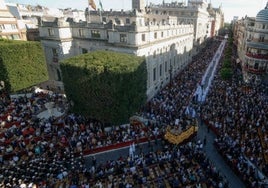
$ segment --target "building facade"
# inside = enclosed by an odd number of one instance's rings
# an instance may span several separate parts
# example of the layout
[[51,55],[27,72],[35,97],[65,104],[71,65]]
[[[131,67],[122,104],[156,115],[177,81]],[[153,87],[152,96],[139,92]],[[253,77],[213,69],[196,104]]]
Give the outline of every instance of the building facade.
[[[53,22],[44,22],[39,26],[41,41],[44,48],[49,72],[50,79],[55,80],[57,84],[61,84],[60,64],[60,60],[77,55],[90,52],[97,50],[108,50],[132,54],[139,56],[145,56],[147,65],[148,76],[147,83],[147,95],[149,100],[152,97],[164,86],[170,81],[172,75],[176,74],[186,66],[192,59],[192,54],[194,34],[194,28],[192,24],[178,22],[176,17],[165,15],[160,19],[155,16],[155,22],[150,22],[152,15],[148,15],[136,10],[128,12],[118,11],[120,12],[111,11],[103,12],[101,18],[97,11],[86,12],[87,22],[67,22],[62,19],[57,19]],[[166,19],[164,24],[161,20]]]
[[151,4],[147,7],[147,11],[153,14],[160,15],[168,15],[177,17],[179,21],[192,24],[194,25],[194,39],[193,43],[194,47],[194,54],[198,53],[207,39],[213,37],[217,35],[219,30],[223,27],[224,23],[224,15],[220,7],[217,9],[212,7],[211,3],[209,3],[205,0],[188,0],[188,4],[176,2],[168,3],[163,3],[159,5]]
[[145,4],[144,0],[132,0],[132,9],[135,10],[140,11],[144,11],[145,9]]
[[5,0],[0,0],[0,38],[6,39],[17,40],[26,40],[26,29],[24,28],[20,28],[20,24],[15,16],[12,15],[9,10],[4,1]]
[[147,68],[148,72],[147,87],[147,94],[149,100],[152,97],[163,87],[170,81],[171,77],[183,69],[187,64],[191,62],[193,56],[199,52],[206,40],[217,35],[219,30],[223,25],[224,20],[221,8],[215,9],[204,0],[189,0],[187,6],[183,3],[174,2],[170,3],[163,3],[159,5],[150,4],[145,6],[144,0],[132,0],[132,11],[90,11],[86,8],[85,15],[86,21],[67,20],[63,18],[58,18],[53,21],[42,21],[39,26],[40,38],[44,48],[50,77],[59,87],[63,87],[61,81],[60,60],[84,53],[91,52],[97,50],[109,50],[137,55],[146,57]]
[[268,2],[266,7],[257,14],[256,17],[246,17],[240,20],[235,21],[234,26],[234,40],[237,47],[238,60],[241,64],[243,72],[243,77],[245,82],[250,83],[257,84],[261,82],[266,82],[267,84],[268,78],[267,74],[268,70]]

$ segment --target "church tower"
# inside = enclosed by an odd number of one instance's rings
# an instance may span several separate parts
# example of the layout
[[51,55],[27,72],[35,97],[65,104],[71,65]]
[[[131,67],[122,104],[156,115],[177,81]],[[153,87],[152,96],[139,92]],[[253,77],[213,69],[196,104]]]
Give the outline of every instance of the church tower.
[[135,9],[139,11],[144,11],[145,9],[145,4],[144,0],[132,0],[132,9]]

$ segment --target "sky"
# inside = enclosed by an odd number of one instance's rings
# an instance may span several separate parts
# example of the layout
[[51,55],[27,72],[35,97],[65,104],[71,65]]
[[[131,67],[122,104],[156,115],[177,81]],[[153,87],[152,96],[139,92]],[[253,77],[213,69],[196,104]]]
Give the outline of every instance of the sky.
[[[256,17],[257,13],[265,7],[267,0],[207,0],[209,4],[211,1],[213,8],[217,8],[221,6],[224,13],[225,19],[226,22],[230,22],[234,16],[238,16],[240,20],[244,16]],[[78,9],[83,10],[88,6],[88,0],[5,0],[6,3],[17,3],[21,4],[40,5],[52,8],[74,8]],[[116,10],[120,10],[122,9],[127,10],[131,10],[131,0],[101,0],[104,10],[109,10],[111,9]],[[145,2],[150,3],[158,4],[163,2],[163,0],[145,0]],[[176,0],[165,0],[166,3],[175,2]],[[94,0],[97,6],[99,5],[99,0]],[[179,3],[187,0],[177,0]]]

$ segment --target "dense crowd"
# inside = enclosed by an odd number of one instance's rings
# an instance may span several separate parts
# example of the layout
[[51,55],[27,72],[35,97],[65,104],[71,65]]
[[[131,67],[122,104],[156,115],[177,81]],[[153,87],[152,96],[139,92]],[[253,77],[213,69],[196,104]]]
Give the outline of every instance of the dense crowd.
[[98,187],[105,187],[109,188],[114,187],[164,187],[168,186],[173,187],[215,187],[227,187],[228,184],[224,178],[222,178],[215,167],[206,157],[200,146],[202,142],[199,141],[195,142],[190,142],[184,146],[175,147],[169,144],[166,144],[163,150],[154,152],[136,154],[133,158],[129,157],[121,157],[116,160],[112,160],[108,161],[104,164],[97,165],[95,169],[94,165],[90,171],[85,173],[85,177],[89,177],[90,181],[89,184]]
[[256,170],[249,164],[253,164],[261,171],[266,175],[268,175],[268,161],[267,159],[268,149],[265,145],[268,137],[268,99],[267,86],[263,85],[255,86],[246,85],[242,80],[241,70],[237,67],[234,67],[235,73],[231,81],[224,81],[220,79],[219,75],[214,79],[212,87],[202,108],[202,112],[201,113],[204,121],[217,133],[218,137],[215,142],[217,147],[232,167],[241,177],[248,187],[258,187],[261,180],[257,179]]
[[[208,48],[201,52],[186,69],[173,79],[171,84],[166,87],[141,110],[140,114],[153,122],[144,127],[139,127],[132,125],[111,127],[108,131],[101,122],[73,114],[65,114],[60,117],[38,118],[37,114],[45,110],[45,104],[52,101],[57,109],[68,109],[68,103],[63,95],[46,93],[34,93],[29,97],[23,96],[16,98],[11,98],[2,91],[0,107],[0,121],[1,126],[0,139],[0,161],[1,165],[0,174],[0,183],[6,187],[31,187],[35,186],[42,187],[57,187],[67,180],[69,187],[81,186],[85,180],[84,187],[91,185],[98,187],[112,186],[113,182],[111,177],[117,168],[116,174],[124,173],[128,180],[122,179],[117,181],[117,187],[132,187],[138,184],[149,184],[153,182],[162,186],[165,180],[174,187],[201,187],[202,183],[210,187],[223,187],[223,180],[216,172],[215,167],[206,160],[202,151],[198,149],[198,145],[184,146],[175,151],[170,148],[165,151],[140,155],[129,159],[129,157],[107,162],[106,167],[93,165],[89,167],[84,162],[84,152],[97,148],[128,141],[134,141],[144,138],[156,138],[155,135],[161,135],[165,125],[180,125],[184,130],[187,126],[195,124],[194,119],[185,114],[185,109],[191,99],[193,93],[214,53],[219,45],[220,41],[214,41],[208,44]],[[158,166],[153,171],[157,178],[152,180],[148,174],[152,166]],[[163,166],[169,167],[163,170]],[[167,170],[171,171],[168,176]],[[119,169],[120,164],[124,166]],[[195,161],[192,156],[196,156]],[[179,122],[175,123],[178,118]]]
[[[172,79],[172,83],[168,85],[164,88],[154,97],[149,101],[141,111],[141,115],[146,118],[161,123],[159,124],[170,125],[180,124],[180,126],[185,127],[187,126],[189,122],[187,117],[188,115],[185,111],[188,105],[194,94],[195,90],[197,86],[200,82],[205,71],[208,65],[212,59],[215,53],[219,46],[221,41],[210,41],[204,49],[198,55],[193,58],[193,60],[185,69]],[[189,123],[194,124],[194,121]],[[180,122],[176,122],[177,119]]]
[[105,130],[103,124],[96,120],[88,119],[78,115],[70,114],[66,114],[57,118],[53,116],[49,118],[38,118],[36,115],[46,109],[45,104],[52,101],[55,103],[55,107],[68,109],[68,104],[64,96],[56,94],[33,93],[30,97],[23,96],[12,98],[2,93],[0,122],[1,124],[0,147],[1,179],[6,186],[15,187],[9,181],[16,182],[20,181],[27,182],[39,182],[45,179],[49,180],[49,182],[53,182],[61,177],[63,172],[66,176],[72,169],[81,170],[85,167],[80,158],[87,152],[93,149],[129,141],[135,141],[144,138],[159,136],[161,130],[153,124],[150,124],[146,127],[133,126],[135,125],[111,127],[110,131]]

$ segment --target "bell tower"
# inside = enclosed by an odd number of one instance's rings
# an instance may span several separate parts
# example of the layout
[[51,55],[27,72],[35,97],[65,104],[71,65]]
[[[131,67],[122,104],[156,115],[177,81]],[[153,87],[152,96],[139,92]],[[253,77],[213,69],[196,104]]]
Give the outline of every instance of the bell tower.
[[144,0],[132,0],[132,9],[135,9],[139,11],[144,11],[145,9],[145,4]]

